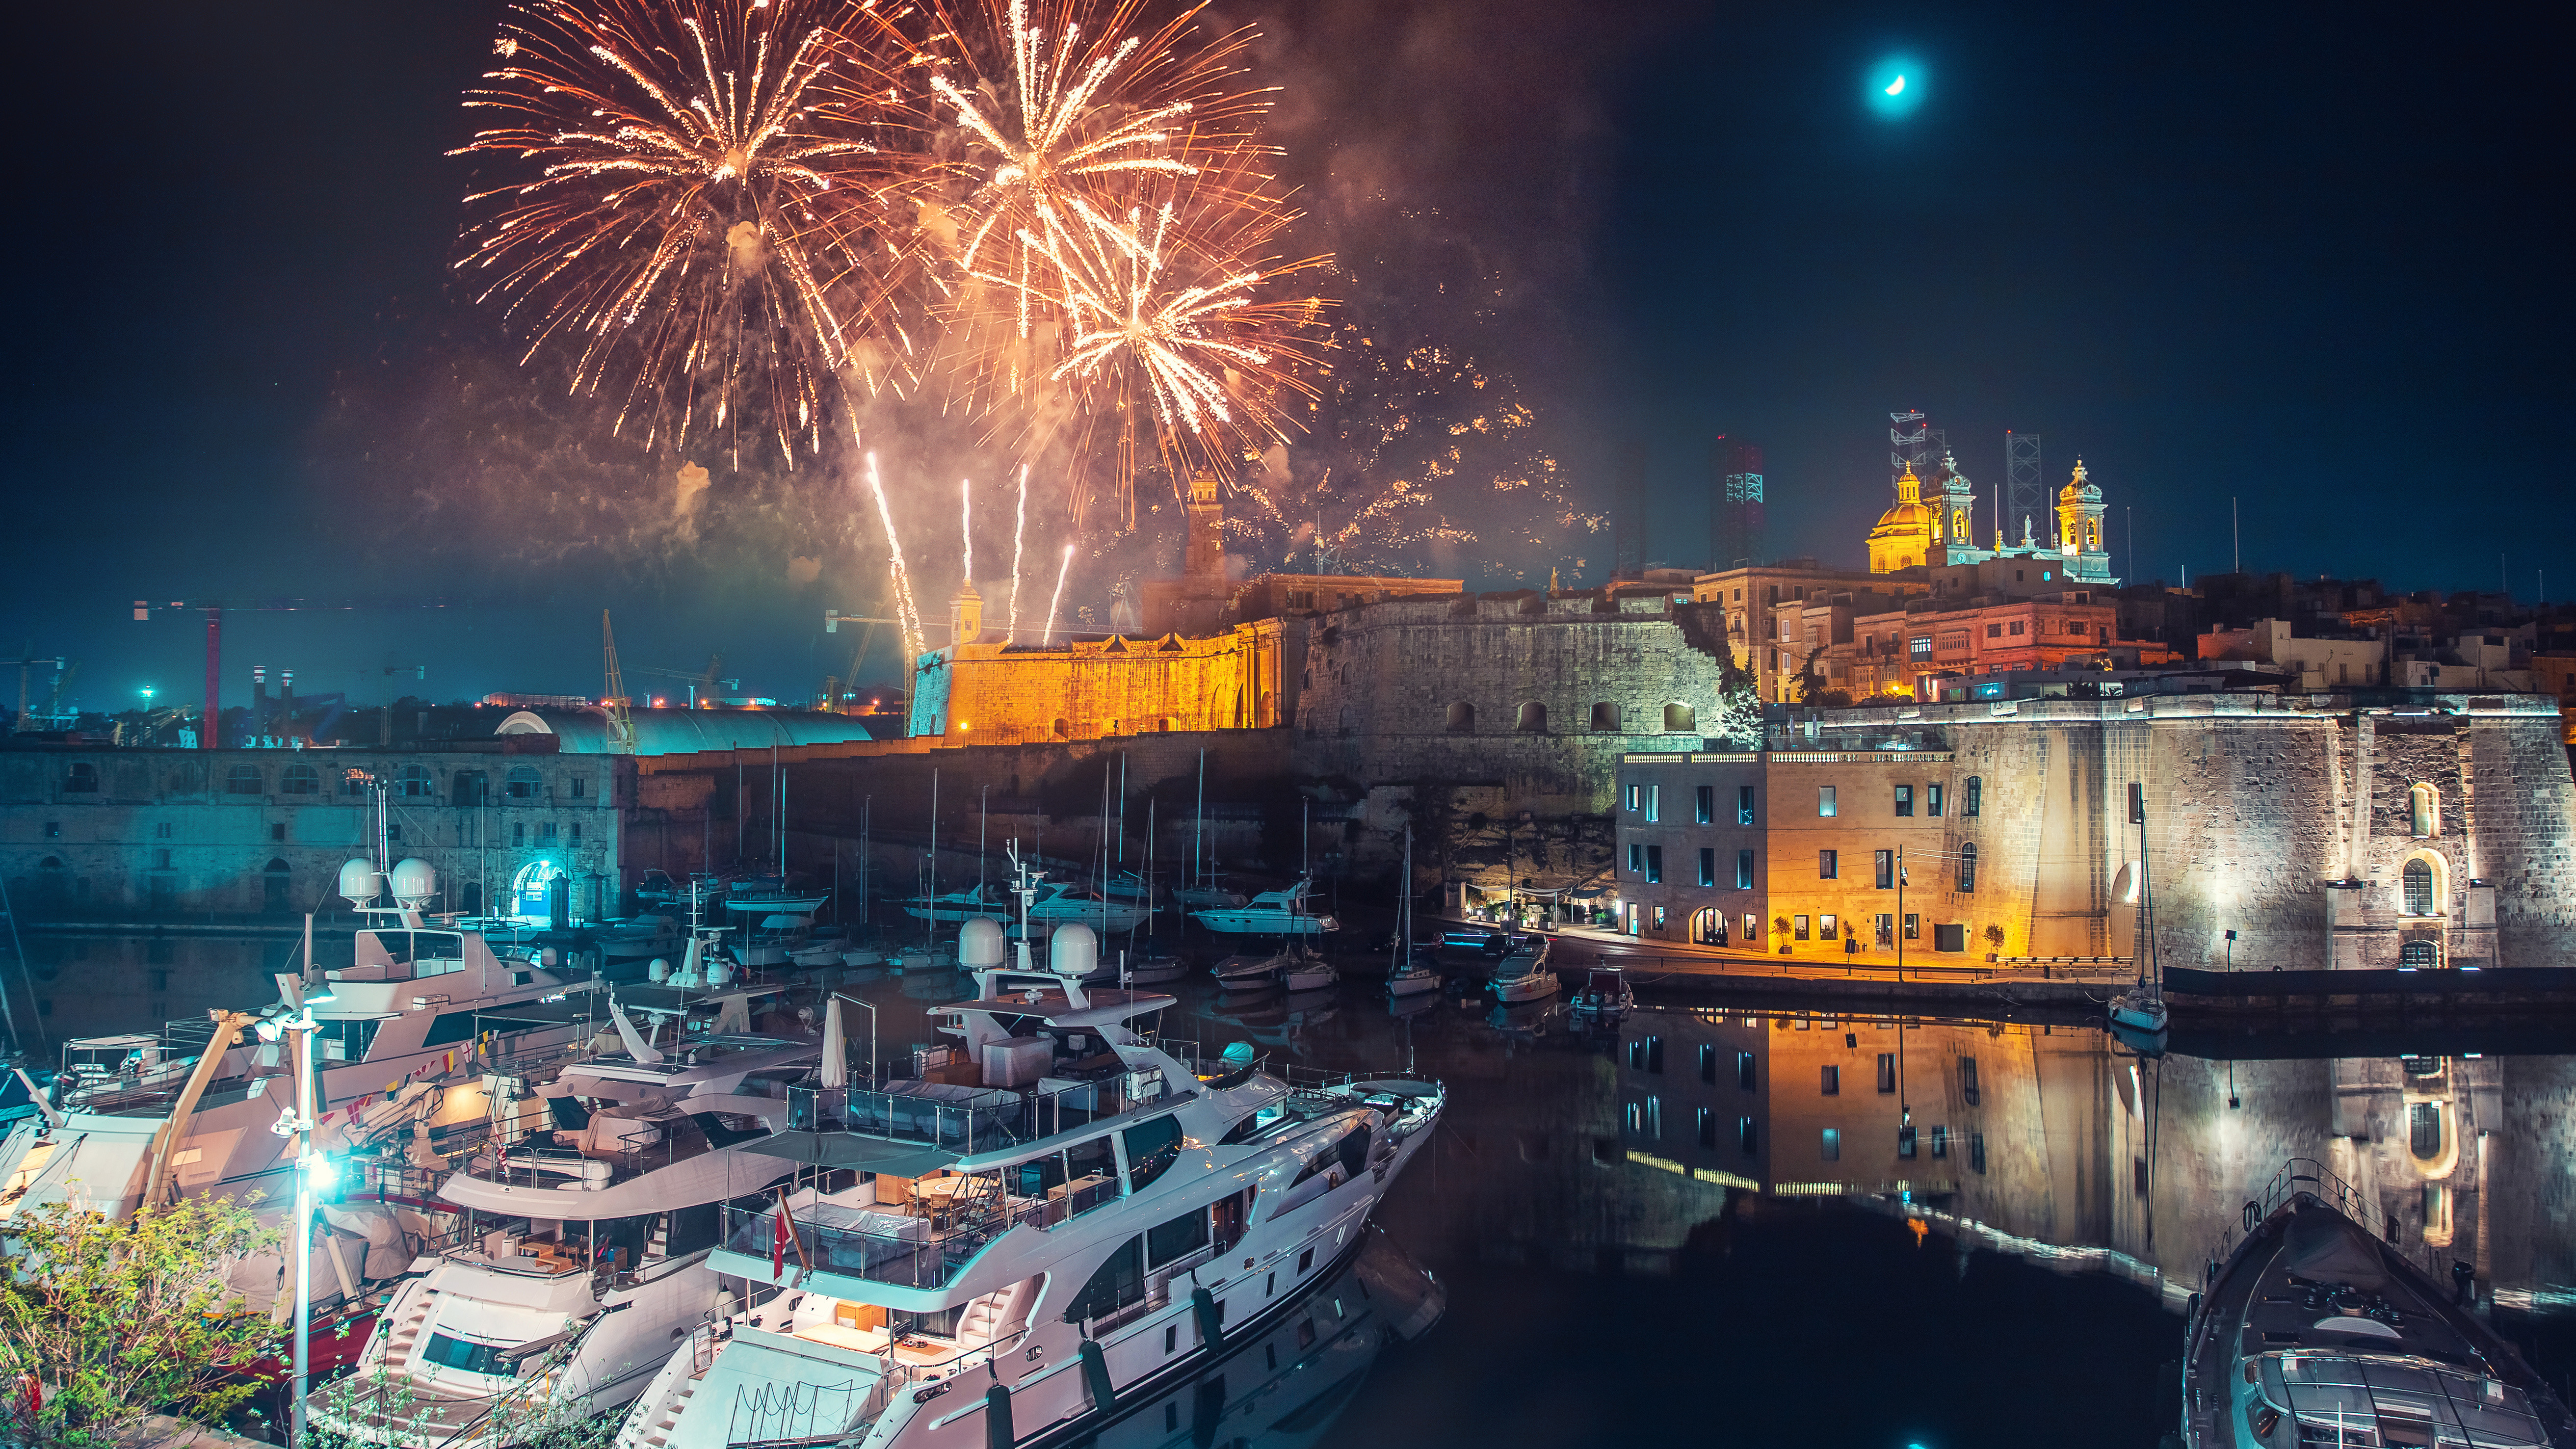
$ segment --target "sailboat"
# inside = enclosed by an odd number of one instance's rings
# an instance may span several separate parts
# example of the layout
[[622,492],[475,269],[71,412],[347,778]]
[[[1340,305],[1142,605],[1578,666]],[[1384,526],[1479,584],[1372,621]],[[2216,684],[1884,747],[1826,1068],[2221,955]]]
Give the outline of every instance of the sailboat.
[[1441,973],[1411,958],[1412,944],[1413,874],[1411,860],[1411,833],[1408,825],[1405,833],[1403,871],[1401,878],[1397,927],[1393,937],[1390,972],[1387,982],[1389,993],[1397,998],[1437,991],[1442,982]]
[[2141,787],[2132,783],[2133,812],[2139,826],[2139,894],[2135,953],[2138,975],[2131,989],[2112,995],[2108,1004],[2108,1022],[2113,1035],[2144,1054],[2161,1054],[2165,1046],[2169,1022],[2168,1008],[2162,996],[2160,959],[2155,950],[2152,914],[2152,893],[2145,818]]
[[1242,893],[1222,887],[1215,877],[1204,871],[1204,842],[1205,752],[1203,748],[1200,753],[1198,792],[1193,837],[1192,883],[1172,890],[1173,899],[1183,910],[1192,911],[1237,908],[1247,903]]

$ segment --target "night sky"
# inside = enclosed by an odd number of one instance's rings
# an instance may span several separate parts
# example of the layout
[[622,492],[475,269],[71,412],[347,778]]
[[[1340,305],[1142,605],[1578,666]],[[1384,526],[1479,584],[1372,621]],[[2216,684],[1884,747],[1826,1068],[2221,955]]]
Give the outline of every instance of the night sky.
[[[2338,7],[1613,7],[1328,0],[1219,8],[1263,27],[1262,73],[1286,87],[1273,129],[1318,241],[1340,257],[1354,317],[1396,318],[1510,378],[1577,490],[1603,509],[1620,449],[1646,449],[1658,559],[1704,562],[1709,442],[1721,432],[1761,443],[1770,475],[1771,550],[1854,566],[1885,493],[1885,414],[1920,407],[1983,490],[2000,481],[2004,429],[2043,434],[2052,488],[2081,453],[2111,505],[2113,568],[2143,581],[2228,568],[2230,497],[2240,500],[2247,567],[2379,578],[2395,588],[2485,588],[2576,590],[2570,486],[2566,12]],[[194,697],[203,635],[194,614],[129,622],[129,601],[224,595],[474,599],[472,611],[236,617],[224,687],[238,703],[256,661],[371,701],[388,664],[429,670],[399,688],[451,700],[494,690],[596,692],[598,609],[615,608],[628,665],[695,669],[720,648],[748,691],[797,698],[848,660],[819,613],[877,604],[852,534],[813,538],[822,582],[791,584],[778,540],[687,557],[561,525],[565,512],[481,481],[446,487],[450,461],[499,446],[639,477],[652,461],[591,436],[528,436],[579,422],[536,396],[490,319],[449,293],[468,127],[456,94],[483,69],[500,6],[493,4],[50,7],[20,24],[16,132],[26,167],[11,288],[10,513],[0,536],[0,644],[81,658],[80,702],[118,709],[144,684]],[[1864,83],[1901,55],[1919,107],[1896,120],[1868,108]]]

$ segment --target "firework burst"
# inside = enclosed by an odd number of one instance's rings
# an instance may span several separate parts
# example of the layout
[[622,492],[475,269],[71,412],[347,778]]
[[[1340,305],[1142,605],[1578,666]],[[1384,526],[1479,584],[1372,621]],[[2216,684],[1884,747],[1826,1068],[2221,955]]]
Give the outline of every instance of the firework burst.
[[477,299],[503,299],[532,356],[551,344],[571,349],[575,390],[622,389],[616,429],[640,428],[647,446],[714,434],[735,450],[766,433],[787,461],[818,447],[840,371],[868,377],[888,345],[870,329],[901,258],[886,246],[884,221],[919,175],[896,154],[918,113],[891,72],[834,24],[844,7],[817,0],[587,0],[528,0],[516,7],[495,46],[500,62],[465,104],[506,114],[457,153],[492,159],[505,178],[466,198],[480,212],[459,267],[490,274]]

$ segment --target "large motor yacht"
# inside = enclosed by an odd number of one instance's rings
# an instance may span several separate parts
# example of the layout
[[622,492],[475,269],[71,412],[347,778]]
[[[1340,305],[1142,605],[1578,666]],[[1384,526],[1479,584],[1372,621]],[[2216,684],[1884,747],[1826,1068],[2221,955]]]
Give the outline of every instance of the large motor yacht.
[[66,1074],[56,1083],[58,1117],[17,1201],[38,1202],[78,1196],[111,1215],[128,1211],[147,1196],[263,1191],[269,1203],[292,1198],[288,1141],[270,1130],[294,1103],[286,1045],[249,1030],[263,1020],[308,1005],[320,1028],[314,1041],[321,1148],[328,1153],[349,1145],[363,1111],[415,1083],[477,1079],[488,1061],[559,1050],[594,1033],[593,982],[496,955],[479,932],[436,925],[422,913],[436,880],[426,863],[406,859],[391,872],[395,906],[376,907],[386,877],[361,858],[343,868],[342,889],[369,923],[355,935],[352,964],[308,977],[279,972],[280,1003],[172,1023],[160,1034],[105,1040],[117,1062],[81,1070],[105,1038],[66,1043]]
[[1360,1250],[1372,1211],[1434,1127],[1446,1097],[1438,1083],[1397,1078],[1286,1079],[1263,1070],[1247,1043],[1204,1061],[1192,1043],[1150,1038],[1141,1027],[1175,999],[1156,993],[1082,986],[1093,942],[1081,927],[1060,928],[1051,970],[1001,967],[992,926],[969,922],[961,943],[978,995],[937,1009],[960,1038],[966,1058],[950,1078],[820,1094],[814,1118],[848,1130],[783,1135],[761,1149],[795,1153],[799,1180],[770,1203],[728,1204],[715,1269],[742,1284],[748,1308],[711,1323],[675,1351],[619,1430],[619,1449],[709,1449],[737,1445],[1003,1446],[1088,1432],[1281,1322]]
[[2189,1449],[2289,1449],[2318,1445],[2484,1449],[2576,1449],[2576,1421],[2509,1343],[2458,1302],[2465,1284],[2447,1290],[2392,1245],[2396,1231],[2374,1233],[2353,1216],[2376,1217],[2362,1195],[2312,1159],[2294,1159],[2246,1209],[2248,1232],[2192,1307],[2183,1370],[2182,1443]]
[[618,1410],[640,1394],[676,1339],[724,1308],[723,1290],[706,1260],[718,1237],[721,1202],[759,1191],[791,1173],[792,1163],[747,1151],[787,1123],[789,1084],[806,1076],[825,1049],[812,1042],[753,1034],[687,1032],[658,1046],[614,1006],[611,1018],[627,1049],[568,1063],[554,1079],[496,1109],[501,1130],[439,1189],[464,1215],[462,1243],[395,1291],[351,1381],[325,1398],[317,1417],[328,1427],[360,1442],[494,1447],[541,1435],[564,1418]]

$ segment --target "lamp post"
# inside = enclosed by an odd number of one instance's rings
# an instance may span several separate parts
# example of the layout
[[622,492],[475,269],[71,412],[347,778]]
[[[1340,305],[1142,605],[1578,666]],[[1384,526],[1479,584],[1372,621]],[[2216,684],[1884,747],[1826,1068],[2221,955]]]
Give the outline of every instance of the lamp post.
[[266,1042],[288,1039],[290,1067],[296,1078],[295,1105],[282,1114],[271,1130],[294,1141],[296,1206],[295,1293],[290,1444],[299,1449],[306,1443],[310,1320],[311,1244],[316,1187],[328,1185],[337,1174],[332,1160],[314,1149],[313,1132],[318,1124],[311,1039],[318,1026],[310,1010],[314,1004],[335,999],[328,991],[307,997],[294,984],[294,976],[279,977],[289,999],[283,1011],[258,1023],[255,1033]]

